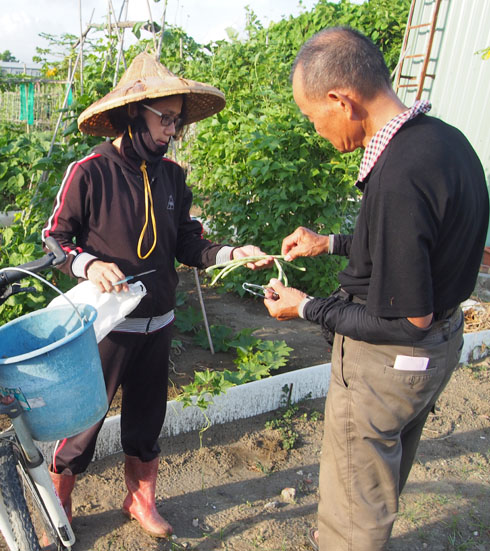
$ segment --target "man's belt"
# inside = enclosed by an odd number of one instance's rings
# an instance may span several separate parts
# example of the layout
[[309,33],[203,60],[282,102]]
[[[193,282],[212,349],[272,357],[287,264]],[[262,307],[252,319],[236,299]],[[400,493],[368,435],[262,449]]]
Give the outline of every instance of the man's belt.
[[[351,301],[353,302],[362,304],[366,304],[365,300],[350,294],[342,288],[340,287],[331,295],[337,297],[349,302]],[[434,312],[434,321],[439,321],[449,319],[458,309],[460,305],[438,312]]]

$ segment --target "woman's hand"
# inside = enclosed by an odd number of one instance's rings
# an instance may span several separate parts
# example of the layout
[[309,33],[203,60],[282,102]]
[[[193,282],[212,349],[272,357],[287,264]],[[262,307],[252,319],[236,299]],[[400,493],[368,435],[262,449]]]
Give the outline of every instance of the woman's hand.
[[321,254],[328,253],[329,245],[329,236],[320,235],[304,227],[298,227],[295,231],[284,239],[282,245],[282,253],[285,257],[285,261],[291,261],[299,257],[308,257],[317,256]]
[[114,290],[118,293],[122,291],[128,291],[129,289],[127,282],[114,286],[112,284],[125,278],[125,274],[120,270],[117,264],[104,262],[100,260],[94,260],[89,266],[86,271],[87,277],[102,293],[107,292],[111,292]]
[[[248,257],[265,256],[266,254],[258,247],[251,245],[244,245],[246,246],[235,248],[232,254],[233,260],[240,259]],[[271,257],[254,262],[246,263],[247,268],[253,270],[257,269],[261,269],[269,267],[274,263],[274,259]]]

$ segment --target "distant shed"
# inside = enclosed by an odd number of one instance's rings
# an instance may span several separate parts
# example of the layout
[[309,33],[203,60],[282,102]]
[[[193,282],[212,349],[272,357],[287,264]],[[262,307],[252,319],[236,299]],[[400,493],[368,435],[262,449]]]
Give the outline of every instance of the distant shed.
[[[394,85],[400,99],[409,107],[417,99],[426,99],[432,102],[432,109],[430,113],[457,127],[467,136],[480,158],[490,187],[490,54],[490,0],[413,0],[399,63],[394,76]],[[490,247],[490,229],[485,243]]]
[[41,65],[32,64],[28,65],[24,63],[16,62],[10,62],[0,61],[0,73],[7,75],[24,75],[32,77],[36,77],[41,75]]

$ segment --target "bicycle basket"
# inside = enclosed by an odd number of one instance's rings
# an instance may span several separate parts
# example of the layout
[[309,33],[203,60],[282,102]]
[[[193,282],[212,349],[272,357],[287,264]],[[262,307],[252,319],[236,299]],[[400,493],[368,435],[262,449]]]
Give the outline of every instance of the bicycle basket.
[[108,408],[106,392],[93,325],[97,312],[91,305],[78,305],[79,316],[72,306],[65,305],[36,311],[18,318],[0,328],[0,393],[4,395],[15,395],[26,412],[25,419],[34,439],[41,441],[53,441],[77,434],[90,427],[104,416]]

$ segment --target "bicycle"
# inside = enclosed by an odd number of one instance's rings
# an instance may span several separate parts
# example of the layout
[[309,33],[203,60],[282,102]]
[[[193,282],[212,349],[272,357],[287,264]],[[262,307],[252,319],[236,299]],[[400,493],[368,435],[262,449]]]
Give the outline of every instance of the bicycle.
[[[16,395],[1,397],[0,414],[9,416],[13,426],[0,434],[0,530],[10,551],[53,551],[70,550],[75,541],[75,536],[54,488],[47,465],[41,453],[36,446],[24,417],[24,410]],[[47,237],[46,245],[50,252],[38,260],[12,268],[0,269],[0,306],[13,294],[34,290],[30,287],[24,288],[17,282],[32,274],[62,264],[67,256],[53,237]]]

